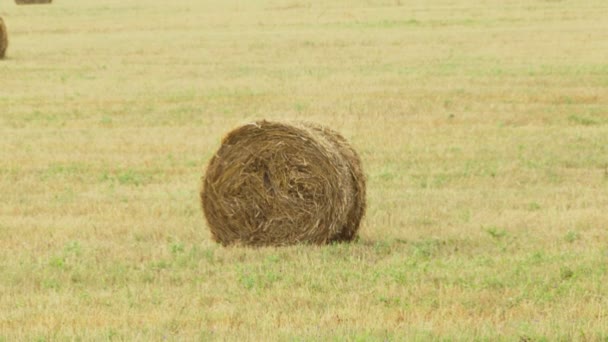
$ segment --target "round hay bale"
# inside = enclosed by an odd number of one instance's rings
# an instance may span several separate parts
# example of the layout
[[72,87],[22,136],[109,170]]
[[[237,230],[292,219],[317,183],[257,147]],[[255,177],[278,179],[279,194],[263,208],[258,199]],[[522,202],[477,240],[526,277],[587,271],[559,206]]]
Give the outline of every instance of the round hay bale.
[[6,50],[8,46],[8,38],[7,29],[5,24],[2,18],[0,16],[0,59],[4,58]]
[[203,210],[214,240],[224,245],[241,244],[258,246],[271,245],[290,245],[298,243],[324,244],[334,242],[351,241],[356,238],[366,206],[365,193],[365,179],[358,155],[341,135],[331,129],[308,123],[297,123],[291,124],[263,121],[259,121],[237,128],[226,135],[220,148],[208,165],[200,194]]
[[19,5],[30,4],[48,4],[52,3],[52,0],[15,0],[15,3]]
[[358,231],[367,206],[366,199],[366,181],[362,166],[361,160],[356,152],[342,135],[328,128],[315,125],[309,124],[307,125],[322,134],[336,146],[337,146],[342,156],[347,162],[354,189],[355,202],[347,216],[347,221],[341,233],[336,237],[336,241],[351,241],[357,237]]

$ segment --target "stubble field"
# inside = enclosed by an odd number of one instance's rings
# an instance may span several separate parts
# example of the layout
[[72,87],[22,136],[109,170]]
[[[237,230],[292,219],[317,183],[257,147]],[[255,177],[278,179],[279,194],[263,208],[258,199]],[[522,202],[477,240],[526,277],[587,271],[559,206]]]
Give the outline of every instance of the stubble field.
[[[608,340],[608,146],[608,5],[603,1],[404,1],[179,1],[57,0],[50,6],[19,6],[3,0],[0,12],[8,27],[10,46],[0,66],[0,341],[29,340],[436,340]],[[315,121],[340,131],[360,153],[368,179],[368,209],[359,241],[353,244],[275,248],[224,248],[212,242],[200,208],[198,193],[204,167],[217,148],[224,133],[241,124],[260,119]]]

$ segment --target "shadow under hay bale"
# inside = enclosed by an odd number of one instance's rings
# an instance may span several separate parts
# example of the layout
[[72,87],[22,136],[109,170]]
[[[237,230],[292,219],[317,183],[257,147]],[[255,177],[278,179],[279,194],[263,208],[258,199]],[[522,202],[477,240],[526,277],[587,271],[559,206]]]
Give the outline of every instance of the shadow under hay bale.
[[365,179],[358,155],[341,135],[330,129],[308,123],[288,124],[264,121],[260,121],[234,129],[223,139],[221,147],[208,165],[200,195],[205,216],[214,239],[224,245],[241,244],[258,246],[271,245],[290,245],[298,243],[324,244],[334,242],[351,241],[356,238],[366,207],[366,196]]
[[15,3],[19,5],[30,4],[48,4],[52,3],[52,0],[15,0]]
[[2,18],[0,16],[0,59],[4,58],[8,44],[8,35],[6,26]]

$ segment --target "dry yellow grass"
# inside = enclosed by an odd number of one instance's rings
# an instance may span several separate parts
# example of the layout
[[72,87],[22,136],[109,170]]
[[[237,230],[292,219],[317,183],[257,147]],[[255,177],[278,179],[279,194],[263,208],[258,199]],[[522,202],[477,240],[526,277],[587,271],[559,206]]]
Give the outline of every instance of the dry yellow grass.
[[[11,23],[11,58],[0,64],[0,340],[209,340],[368,340],[489,339],[605,340],[608,336],[608,217],[608,75],[607,5],[601,0],[512,2],[494,1],[275,1],[145,1],[58,1],[51,6],[18,6],[7,2],[1,12]],[[233,127],[259,118],[316,121],[342,132],[361,155],[368,177],[368,210],[358,244],[349,245],[252,249],[219,247],[211,240],[199,207],[198,192],[203,167],[219,146],[219,136]]]

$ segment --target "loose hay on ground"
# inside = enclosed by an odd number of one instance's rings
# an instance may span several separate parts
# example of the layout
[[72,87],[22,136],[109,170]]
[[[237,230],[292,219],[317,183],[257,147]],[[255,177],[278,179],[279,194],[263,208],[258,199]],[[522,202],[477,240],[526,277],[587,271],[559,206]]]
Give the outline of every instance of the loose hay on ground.
[[4,58],[8,44],[8,35],[6,26],[2,18],[0,16],[0,59]]
[[260,121],[232,130],[223,140],[219,150],[210,162],[203,180],[203,186],[200,194],[204,213],[214,239],[224,245],[236,244],[257,245],[289,245],[297,243],[309,243],[322,244],[340,241],[351,241],[356,238],[366,206],[365,178],[358,155],[343,137],[335,131],[311,123],[298,123],[290,124]]

